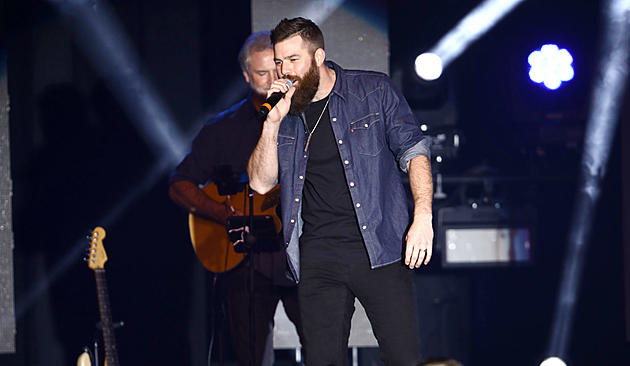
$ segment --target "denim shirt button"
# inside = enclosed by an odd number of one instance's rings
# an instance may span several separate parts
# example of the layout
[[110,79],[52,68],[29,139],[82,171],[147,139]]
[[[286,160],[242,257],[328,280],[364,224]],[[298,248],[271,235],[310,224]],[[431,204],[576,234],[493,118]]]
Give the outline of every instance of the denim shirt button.
[[301,176],[300,174],[299,179],[302,180],[303,178],[302,174]]
[[366,230],[367,228],[366,224],[365,226],[364,224],[362,227],[363,230]]
[[293,223],[296,221],[293,219],[291,219],[290,222]]
[[333,117],[332,120],[334,122],[336,122],[337,118],[335,117]]
[[295,202],[299,202],[300,199],[299,198],[295,198]]
[[347,165],[349,164],[349,161],[348,160],[344,160],[344,164]]
[[358,208],[362,205],[359,203],[357,203],[356,206]]
[[355,185],[355,183],[353,182],[351,182],[349,183],[350,187],[354,187]]
[[343,144],[343,142],[341,139],[339,140],[338,141],[339,144]]

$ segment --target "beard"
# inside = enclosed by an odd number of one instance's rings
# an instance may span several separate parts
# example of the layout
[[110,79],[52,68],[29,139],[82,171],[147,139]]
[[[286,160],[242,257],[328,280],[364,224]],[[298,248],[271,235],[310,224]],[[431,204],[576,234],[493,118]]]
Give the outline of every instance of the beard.
[[310,104],[318,89],[320,76],[319,71],[313,56],[309,69],[303,77],[295,77],[295,81],[300,81],[296,87],[296,90],[291,100],[291,104],[289,112],[294,115],[298,115],[305,111]]

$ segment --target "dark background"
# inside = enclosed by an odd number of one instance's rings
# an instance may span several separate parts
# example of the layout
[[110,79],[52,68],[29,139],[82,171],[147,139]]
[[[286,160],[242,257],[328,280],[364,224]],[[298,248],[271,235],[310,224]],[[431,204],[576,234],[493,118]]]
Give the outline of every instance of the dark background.
[[[514,209],[529,204],[538,211],[534,261],[530,266],[441,269],[439,252],[430,266],[417,271],[424,354],[457,357],[468,365],[535,365],[545,358],[574,203],[584,131],[601,41],[602,1],[527,0],[451,64],[436,88],[449,97],[438,97],[438,103],[452,103],[464,142],[455,159],[449,159],[438,169],[448,177],[519,177],[523,179],[495,182],[490,194],[478,185],[446,184],[447,200],[435,201],[438,207],[497,200]],[[157,158],[74,42],[71,32],[49,3],[34,0],[12,1],[0,1],[3,47],[8,55],[15,248],[15,279],[18,353],[0,356],[1,365],[50,365],[74,363],[83,346],[91,343],[98,314],[92,274],[76,249],[81,238],[133,192],[154,166]],[[186,214],[167,198],[167,172],[133,198],[107,227],[107,272],[114,317],[127,323],[117,333],[121,365],[198,365],[204,362],[207,342],[205,307],[207,278],[189,245]],[[155,85],[184,133],[195,133],[205,118],[238,100],[226,97],[223,89],[241,78],[236,57],[243,40],[251,32],[249,2],[139,0],[110,2],[141,61],[144,72]],[[569,365],[630,365],[630,348],[625,335],[622,228],[621,137],[616,135],[589,244],[569,345]],[[387,3],[392,74],[411,79],[413,59],[422,50],[430,48],[480,1],[445,0],[416,2],[395,1]],[[557,91],[550,91],[528,81],[527,55],[548,41],[570,50],[574,58],[575,78]],[[427,97],[433,89],[427,83],[402,88],[414,108],[427,108]],[[48,279],[50,287],[36,291]]]

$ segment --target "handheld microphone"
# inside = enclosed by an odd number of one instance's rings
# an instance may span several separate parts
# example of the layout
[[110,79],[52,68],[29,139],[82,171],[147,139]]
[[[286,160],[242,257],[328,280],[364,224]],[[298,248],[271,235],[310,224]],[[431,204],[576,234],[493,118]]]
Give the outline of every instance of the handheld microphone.
[[[279,92],[275,92],[270,95],[262,105],[258,113],[258,117],[263,120],[267,115],[280,100],[284,97],[285,93]],[[286,79],[286,86],[290,89],[293,85],[293,81]]]

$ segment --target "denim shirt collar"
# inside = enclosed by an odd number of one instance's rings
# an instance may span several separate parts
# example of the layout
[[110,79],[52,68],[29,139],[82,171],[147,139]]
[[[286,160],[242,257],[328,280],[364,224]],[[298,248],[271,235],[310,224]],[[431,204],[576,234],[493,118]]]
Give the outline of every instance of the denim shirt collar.
[[331,94],[337,95],[343,99],[346,99],[344,95],[348,92],[348,86],[344,79],[345,70],[333,61],[328,60],[324,62],[328,67],[334,70],[336,74],[336,78],[335,83],[331,92]]

